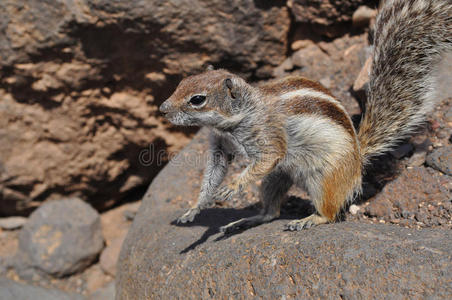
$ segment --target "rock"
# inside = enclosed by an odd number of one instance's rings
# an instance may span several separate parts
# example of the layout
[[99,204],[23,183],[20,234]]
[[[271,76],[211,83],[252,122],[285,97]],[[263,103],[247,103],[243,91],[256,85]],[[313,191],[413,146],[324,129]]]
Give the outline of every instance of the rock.
[[[439,65],[437,76],[438,94],[445,98],[452,98],[452,78],[450,74],[452,67],[452,53],[448,52],[443,55],[442,60]],[[452,122],[451,118],[448,122]],[[449,114],[450,118],[452,115]]]
[[114,277],[116,276],[116,271],[117,263],[121,247],[123,243],[125,236],[119,238],[117,238],[112,241],[110,245],[106,245],[108,246],[102,251],[100,258],[100,265],[103,271],[108,274]]
[[353,204],[349,207],[349,211],[352,215],[356,215],[360,209],[360,207],[354,204]]
[[19,234],[19,254],[25,256],[31,267],[38,270],[54,276],[59,277],[75,273],[81,271],[91,264],[98,256],[103,247],[103,240],[99,215],[94,209],[84,202],[76,198],[47,202],[32,213],[29,220]]
[[250,0],[233,3],[223,0],[203,1],[199,0],[165,1],[120,0],[116,1],[100,0],[75,1],[3,0],[0,4],[0,143],[0,216],[26,213],[35,208],[43,199],[58,199],[68,195],[81,197],[97,208],[109,208],[135,188],[147,185],[166,161],[148,155],[165,151],[176,152],[189,142],[190,131],[172,128],[159,114],[157,107],[175,88],[182,76],[203,71],[208,64],[229,69],[248,77],[268,76],[268,70],[280,64],[286,57],[287,41],[290,19],[288,10],[284,3],[268,3]]
[[425,162],[426,156],[426,152],[420,151],[422,152],[415,152],[410,158],[408,162],[408,166],[413,167],[417,167],[422,166]]
[[448,201],[452,195],[450,191],[444,186],[444,182],[452,180],[439,175],[432,170],[422,167],[413,167],[405,170],[394,180],[386,184],[382,191],[374,198],[366,208],[366,214],[372,216],[389,220],[393,214],[400,214],[403,218],[408,218],[413,215],[418,211],[420,203],[424,202],[428,203]]
[[331,84],[332,82],[330,77],[323,77],[323,78],[319,80],[320,85],[321,84],[328,89],[332,88],[331,87]]
[[0,218],[0,228],[7,230],[12,230],[19,229],[27,222],[27,218],[18,216],[16,216],[14,217]]
[[312,40],[297,40],[291,44],[291,47],[292,51],[296,51],[307,47],[314,44]]
[[432,143],[431,142],[429,138],[425,135],[416,135],[411,139],[414,147],[414,152],[413,154],[410,158],[408,162],[408,166],[419,166],[424,165],[428,150]]
[[414,148],[412,144],[408,143],[407,143],[400,145],[389,153],[396,159],[401,159],[407,156],[411,153],[412,153],[413,149]]
[[449,254],[452,250],[452,244],[443,242],[452,238],[452,232],[448,230],[428,229],[416,230],[401,228],[394,225],[377,225],[345,222],[319,226],[304,232],[283,232],[283,225],[289,221],[286,215],[272,222],[242,232],[235,235],[224,236],[217,231],[220,226],[244,216],[258,213],[258,209],[213,207],[202,212],[192,224],[177,226],[174,222],[197,197],[201,177],[203,146],[207,139],[203,130],[154,180],[143,199],[143,203],[126,238],[121,251],[118,268],[116,286],[117,299],[172,298],[226,298],[231,297],[260,298],[375,298],[403,298],[409,293],[410,297],[426,297],[446,299],[450,293],[448,283],[452,278]]
[[352,23],[354,27],[368,27],[371,22],[371,20],[375,18],[377,14],[377,10],[375,9],[370,8],[367,6],[359,6],[357,10],[353,13],[352,18]]
[[273,69],[273,77],[282,77],[286,75],[287,73],[285,72],[292,70],[293,68],[292,58],[288,58],[282,62],[279,66]]
[[326,82],[330,87],[331,92],[340,100],[348,112],[352,115],[360,113],[360,108],[358,103],[350,93],[351,87],[362,67],[362,64],[366,57],[366,47],[367,43],[365,35],[357,36],[349,36],[347,35],[340,38],[335,39],[331,42],[320,42],[317,44],[312,44],[293,53],[292,58],[293,65],[299,68],[290,73],[293,75],[303,76],[313,80]]
[[367,95],[366,95],[369,85],[369,78],[372,62],[371,57],[368,57],[363,67],[362,68],[353,84],[353,91],[354,93],[362,103],[362,107],[366,101],[367,97]]
[[292,55],[292,64],[298,67],[309,67],[313,64],[313,60],[317,60],[325,64],[330,60],[331,60],[317,45],[313,44],[309,46],[307,46],[307,47],[297,51]]
[[448,122],[452,122],[452,105],[447,111],[444,116],[445,117],[445,121]]
[[127,214],[134,217],[131,219],[133,220],[141,204],[141,200],[137,202],[132,202],[126,203],[104,212],[101,215],[102,234],[105,240],[107,246],[111,244],[114,240],[123,238],[126,234],[130,227],[131,223],[129,219],[125,217],[125,212],[131,212]]
[[101,290],[112,281],[115,279],[110,276],[105,274],[105,273],[101,268],[99,264],[95,264],[88,268],[83,274],[85,284],[83,284],[83,289],[84,293],[91,294],[97,291]]
[[81,300],[86,299],[81,295],[71,293],[67,293],[59,290],[43,288],[24,284],[20,283],[4,278],[0,278],[0,300],[8,300],[12,299],[17,300],[43,299],[48,300]]
[[89,296],[88,295],[88,300],[111,300],[115,299],[115,285],[113,281],[106,286],[96,291]]
[[327,26],[351,21],[354,13],[359,7],[365,4],[372,4],[377,1],[361,0],[346,0],[342,1],[328,0],[289,0],[291,9],[296,21],[320,25],[325,25]]
[[436,132],[436,136],[440,139],[444,139],[448,137],[449,135],[449,130],[447,129],[441,129]]
[[376,199],[371,201],[369,205],[365,208],[365,211],[366,215],[373,217],[385,217],[389,218],[392,214],[392,202],[389,201],[385,199],[386,200],[381,200],[377,201]]
[[135,218],[137,211],[125,210],[123,214],[124,218],[128,221],[133,221],[134,217]]
[[448,145],[448,146],[443,147],[435,149],[435,150],[427,155],[426,161],[427,165],[428,165],[448,175],[452,175],[452,145]]

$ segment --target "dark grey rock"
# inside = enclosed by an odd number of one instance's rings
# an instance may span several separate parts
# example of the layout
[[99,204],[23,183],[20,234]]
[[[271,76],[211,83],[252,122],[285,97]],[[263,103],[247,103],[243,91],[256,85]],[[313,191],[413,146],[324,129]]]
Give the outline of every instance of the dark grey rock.
[[448,175],[452,175],[452,145],[448,145],[440,148],[438,148],[433,151],[427,155],[426,161],[427,165],[431,166],[431,167],[440,171]]
[[28,222],[24,227],[19,234],[19,254],[25,257],[24,261],[30,264],[30,266],[53,276],[62,276],[71,274],[82,270],[88,266],[96,259],[103,247],[103,240],[99,215],[91,206],[77,198],[73,198],[47,202],[32,213]]
[[23,284],[4,278],[0,278],[0,300],[42,300],[81,300],[86,299],[81,295],[69,293],[53,289],[49,289]]
[[203,165],[199,159],[204,151],[205,135],[203,130],[188,147],[156,177],[144,197],[142,205],[126,238],[119,259],[116,288],[116,299],[177,298],[279,298],[291,297],[301,299],[312,298],[346,298],[350,299],[383,298],[423,298],[448,299],[452,292],[451,254],[452,244],[443,242],[451,240],[452,234],[450,230],[430,229],[416,230],[403,228],[393,225],[375,225],[346,222],[324,225],[300,232],[283,232],[283,225],[298,215],[284,215],[278,220],[229,236],[224,236],[218,232],[219,227],[246,215],[255,214],[257,210],[214,207],[203,211],[192,224],[177,226],[174,221],[183,213],[188,204],[196,199]]

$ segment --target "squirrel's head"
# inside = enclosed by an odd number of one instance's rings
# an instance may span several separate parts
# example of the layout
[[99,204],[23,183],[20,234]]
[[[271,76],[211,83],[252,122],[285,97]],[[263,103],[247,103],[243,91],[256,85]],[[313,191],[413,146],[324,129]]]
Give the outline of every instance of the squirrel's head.
[[238,115],[251,87],[243,79],[224,70],[211,70],[198,75],[191,76],[181,81],[176,90],[160,107],[160,110],[170,122],[176,125],[195,126],[201,126],[226,127],[233,122],[238,122]]

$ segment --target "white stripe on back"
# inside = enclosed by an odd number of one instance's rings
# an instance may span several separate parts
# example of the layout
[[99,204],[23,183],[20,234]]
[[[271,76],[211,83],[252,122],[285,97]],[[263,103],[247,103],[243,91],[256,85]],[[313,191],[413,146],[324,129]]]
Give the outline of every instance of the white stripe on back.
[[285,100],[298,96],[301,97],[319,98],[325,100],[336,103],[339,103],[335,98],[331,96],[320,91],[315,90],[308,88],[304,88],[302,89],[296,90],[285,93],[281,95],[281,98]]

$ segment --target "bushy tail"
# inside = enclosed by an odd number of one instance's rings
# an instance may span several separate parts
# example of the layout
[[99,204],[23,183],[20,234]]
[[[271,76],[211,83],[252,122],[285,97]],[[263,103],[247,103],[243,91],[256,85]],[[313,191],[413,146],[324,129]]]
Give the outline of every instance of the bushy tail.
[[452,0],[386,0],[376,20],[374,43],[374,50],[366,110],[362,120],[358,134],[364,161],[368,161],[371,157],[388,151],[401,139],[405,138],[424,120],[425,114],[432,109],[435,98],[435,71],[442,54],[452,50]]

